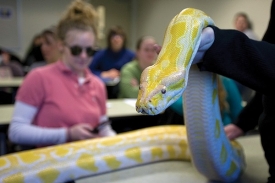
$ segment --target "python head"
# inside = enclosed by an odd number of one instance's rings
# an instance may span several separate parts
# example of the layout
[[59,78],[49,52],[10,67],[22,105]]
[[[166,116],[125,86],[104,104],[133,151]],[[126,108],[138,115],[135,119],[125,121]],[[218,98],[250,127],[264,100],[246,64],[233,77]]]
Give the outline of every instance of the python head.
[[150,115],[156,115],[164,111],[168,107],[176,101],[182,94],[186,85],[184,77],[186,72],[183,70],[167,71],[157,67],[157,64],[149,67],[144,70],[141,76],[138,96],[136,104],[136,108],[137,112]]

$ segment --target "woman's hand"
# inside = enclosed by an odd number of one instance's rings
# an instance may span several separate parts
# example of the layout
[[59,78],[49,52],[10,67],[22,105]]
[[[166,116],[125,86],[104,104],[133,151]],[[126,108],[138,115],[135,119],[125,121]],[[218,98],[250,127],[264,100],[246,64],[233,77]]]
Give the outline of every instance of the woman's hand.
[[103,71],[101,74],[102,79],[103,78],[107,78],[114,79],[120,76],[120,71],[119,71],[116,69],[111,69],[107,71]]
[[229,140],[233,140],[240,136],[242,136],[244,134],[243,130],[239,128],[239,127],[234,124],[228,124],[230,125],[226,125],[224,128],[226,134]]
[[73,126],[68,129],[68,138],[67,136],[68,141],[74,141],[88,139],[93,138],[97,138],[98,136],[97,134],[93,134],[91,131],[93,130],[93,127],[88,124],[84,124],[86,123],[82,124],[78,124]]
[[[201,36],[201,41],[199,47],[192,64],[196,64],[202,62],[203,57],[206,51],[210,48],[214,41],[214,37],[215,38],[213,29],[210,27],[205,27],[207,28],[203,29]],[[158,55],[160,51],[161,51],[162,47],[158,45],[155,45],[154,48]]]

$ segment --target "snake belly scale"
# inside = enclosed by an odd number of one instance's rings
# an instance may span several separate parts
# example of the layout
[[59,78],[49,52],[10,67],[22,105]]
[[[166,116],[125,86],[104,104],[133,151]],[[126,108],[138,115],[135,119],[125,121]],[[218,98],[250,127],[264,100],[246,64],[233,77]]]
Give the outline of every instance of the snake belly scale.
[[239,178],[245,166],[245,161],[243,152],[239,145],[236,146],[236,142],[230,142],[225,135],[223,128],[218,101],[217,83],[216,80],[217,75],[209,72],[200,72],[196,65],[191,64],[197,52],[201,39],[202,30],[209,25],[214,25],[213,20],[203,12],[199,10],[191,8],[187,8],[182,11],[172,19],[166,31],[162,49],[155,64],[145,69],[141,76],[140,89],[136,105],[137,111],[146,114],[153,115],[158,114],[168,107],[182,95],[184,102],[184,119],[187,130],[188,141],[193,163],[199,172],[209,179],[227,182],[232,182]]

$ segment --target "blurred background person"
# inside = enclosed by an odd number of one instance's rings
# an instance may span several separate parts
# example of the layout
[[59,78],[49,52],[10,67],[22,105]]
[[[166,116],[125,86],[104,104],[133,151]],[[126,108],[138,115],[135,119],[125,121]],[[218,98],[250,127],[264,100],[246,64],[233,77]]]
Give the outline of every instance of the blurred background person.
[[[24,75],[23,67],[22,66],[18,61],[12,60],[12,58],[10,52],[6,49],[2,49],[0,52],[0,79],[18,77],[23,77]],[[0,104],[10,104],[14,102],[14,96],[16,92],[17,91],[12,88],[8,87],[0,87]]]
[[136,49],[136,59],[124,65],[121,70],[121,74],[119,86],[119,98],[137,98],[139,89],[140,79],[141,74],[143,70],[149,66],[153,65],[156,59],[157,55],[154,49],[154,44],[156,44],[156,42],[154,38],[150,36],[145,36],[140,38],[137,42]]
[[131,61],[135,56],[134,52],[126,48],[126,44],[127,40],[126,35],[123,29],[119,26],[115,26],[110,29],[107,38],[107,48],[99,51],[96,53],[93,61],[90,66],[91,71],[100,78],[105,84],[107,92],[108,99],[118,98],[119,89],[120,75],[120,71],[123,66],[127,63]]
[[234,23],[235,29],[242,32],[247,35],[250,39],[257,40],[259,40],[258,36],[253,32],[253,30],[252,23],[248,17],[248,15],[247,14],[243,12],[240,12],[236,14],[234,19]]
[[25,74],[29,72],[30,68],[30,66],[36,62],[43,61],[44,59],[41,50],[42,42],[43,38],[40,32],[39,34],[35,35],[32,40],[30,45],[23,60],[23,62]]
[[107,38],[107,48],[97,52],[95,55],[94,59],[90,66],[91,71],[96,75],[100,77],[103,81],[107,80],[111,80],[120,77],[120,71],[123,65],[124,65],[133,59],[135,56],[134,52],[126,48],[126,44],[127,40],[126,35],[123,29],[119,26],[113,26],[109,31]]
[[41,34],[41,49],[42,55],[44,60],[38,61],[35,62],[30,65],[30,70],[34,69],[34,68],[42,66],[56,62],[60,57],[61,55],[58,45],[58,39],[56,33],[56,27],[52,27],[48,29],[45,29]]
[[17,62],[19,61],[12,60],[12,58],[10,52],[6,49],[2,49],[2,51],[0,51],[1,58],[0,59],[0,66],[3,68],[9,69],[11,74],[11,77],[22,77],[24,74],[22,65]]

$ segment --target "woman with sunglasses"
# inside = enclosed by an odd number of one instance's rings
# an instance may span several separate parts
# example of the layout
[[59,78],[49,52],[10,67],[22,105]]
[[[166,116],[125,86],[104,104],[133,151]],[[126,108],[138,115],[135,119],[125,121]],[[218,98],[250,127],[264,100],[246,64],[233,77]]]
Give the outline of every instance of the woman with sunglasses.
[[44,146],[58,144],[66,142],[99,137],[116,135],[108,123],[95,134],[96,127],[103,123],[104,125],[108,119],[106,113],[106,93],[104,84],[95,76],[90,72],[88,67],[92,59],[96,42],[96,15],[93,6],[80,0],[75,0],[68,8],[66,12],[59,22],[57,28],[57,35],[60,41],[59,48],[62,54],[60,60],[47,66],[35,69],[27,75],[17,94],[14,112],[9,130],[9,137],[11,141],[19,144],[39,146]]

